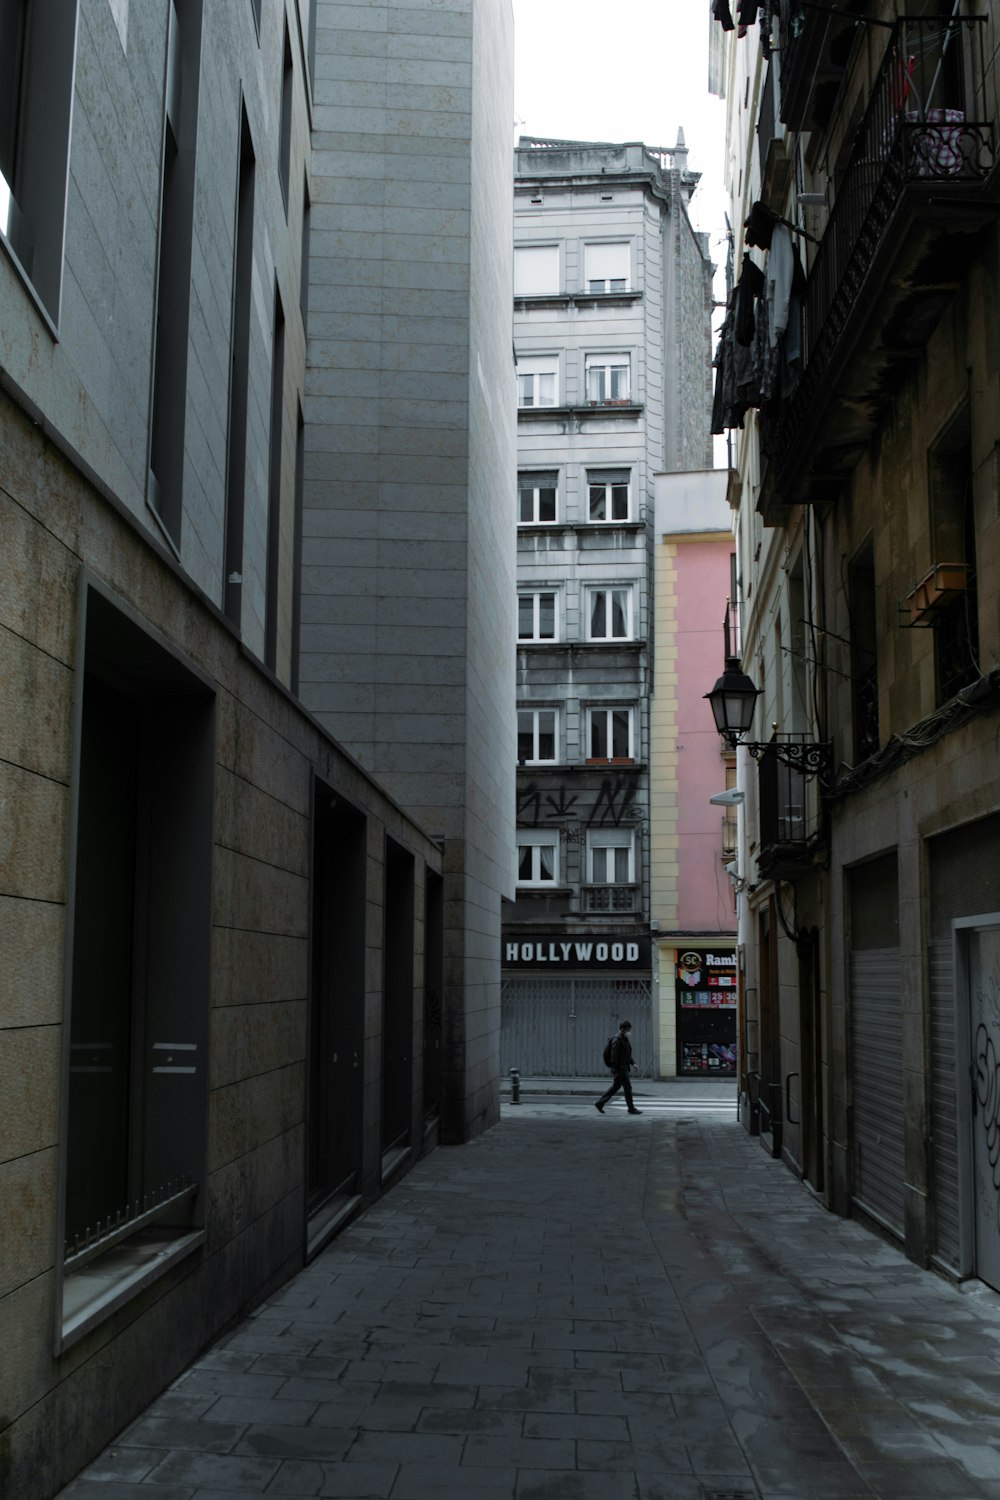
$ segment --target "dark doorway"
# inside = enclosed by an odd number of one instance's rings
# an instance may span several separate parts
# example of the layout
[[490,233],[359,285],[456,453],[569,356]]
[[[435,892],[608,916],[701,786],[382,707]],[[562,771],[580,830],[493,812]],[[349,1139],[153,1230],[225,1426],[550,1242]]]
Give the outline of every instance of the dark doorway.
[[425,1121],[440,1117],[443,1070],[443,879],[429,870],[426,874],[424,954],[423,1109]]
[[359,811],[337,798],[328,786],[316,781],[314,797],[313,895],[309,1029],[309,1076],[307,1176],[307,1211],[311,1218],[335,1197],[356,1192],[361,1162],[362,1120],[365,926],[366,820]]
[[798,947],[800,1011],[800,1097],[801,1165],[804,1177],[819,1191],[823,1189],[822,1067],[819,932],[814,928],[801,937]]
[[405,1147],[410,1141],[412,1102],[413,1024],[414,858],[390,839],[386,839],[385,858],[383,963],[384,967],[382,1053],[382,1155]]

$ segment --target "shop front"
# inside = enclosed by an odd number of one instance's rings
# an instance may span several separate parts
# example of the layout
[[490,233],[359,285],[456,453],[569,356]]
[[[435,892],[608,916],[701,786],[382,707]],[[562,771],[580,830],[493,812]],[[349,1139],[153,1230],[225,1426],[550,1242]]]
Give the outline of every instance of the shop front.
[[529,937],[504,936],[502,955],[501,1066],[505,1073],[516,1067],[523,1076],[596,1077],[605,1072],[601,1054],[607,1037],[615,1032],[621,1020],[630,1019],[637,1075],[651,1076],[653,1062],[650,951],[649,935],[613,936],[606,932],[574,934],[571,941],[563,934],[533,934]]
[[737,1069],[737,956],[733,949],[714,948],[710,949],[678,949],[675,966],[675,987],[677,1034],[677,1071],[679,1076],[735,1076]]

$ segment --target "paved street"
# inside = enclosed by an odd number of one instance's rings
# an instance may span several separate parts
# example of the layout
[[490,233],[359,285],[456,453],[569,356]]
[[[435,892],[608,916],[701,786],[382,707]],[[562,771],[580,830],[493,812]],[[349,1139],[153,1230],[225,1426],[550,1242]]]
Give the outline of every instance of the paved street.
[[732,1084],[637,1085],[642,1118],[630,1118],[617,1098],[600,1117],[588,1092],[524,1090],[520,1106],[505,1101],[501,1125],[467,1147],[437,1150],[258,1313],[208,1352],[63,1494],[69,1500],[235,1500],[259,1495],[444,1500],[890,1500],[1000,1498],[1000,1298],[980,1286],[957,1290],[855,1224],[833,1218],[736,1123]]

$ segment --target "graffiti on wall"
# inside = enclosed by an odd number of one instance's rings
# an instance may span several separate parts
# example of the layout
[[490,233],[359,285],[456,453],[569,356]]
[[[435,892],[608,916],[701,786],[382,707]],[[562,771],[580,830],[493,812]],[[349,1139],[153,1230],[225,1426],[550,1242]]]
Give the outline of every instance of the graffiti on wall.
[[[974,1078],[977,1115],[992,1179],[995,1202],[985,1206],[995,1212],[1000,1228],[1000,1063],[993,1035],[1000,1034],[1000,982],[991,975],[977,991],[979,1014],[992,1017],[992,1027],[983,1019],[977,1026],[974,1049]],[[989,1182],[982,1181],[981,1190],[984,1194],[989,1192]]]
[[598,788],[575,791],[563,786],[548,790],[533,782],[517,789],[517,821],[522,826],[538,827],[548,821],[559,820],[574,816],[590,827],[615,826],[642,821],[642,815],[636,804],[637,778],[620,775],[604,778]]

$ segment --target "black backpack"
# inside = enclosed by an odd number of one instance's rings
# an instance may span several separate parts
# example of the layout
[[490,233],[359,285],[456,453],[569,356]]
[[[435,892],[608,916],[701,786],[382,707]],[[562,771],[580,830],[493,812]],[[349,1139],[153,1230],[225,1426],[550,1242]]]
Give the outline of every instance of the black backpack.
[[613,1066],[612,1055],[612,1048],[615,1038],[610,1035],[605,1044],[602,1054],[604,1065],[609,1068]]

